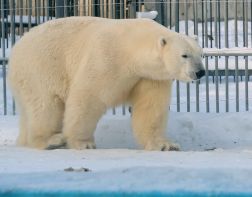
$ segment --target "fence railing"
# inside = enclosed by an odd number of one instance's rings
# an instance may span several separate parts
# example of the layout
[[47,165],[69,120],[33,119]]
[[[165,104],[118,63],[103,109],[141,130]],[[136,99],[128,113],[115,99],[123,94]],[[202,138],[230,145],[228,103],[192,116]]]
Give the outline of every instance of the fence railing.
[[[165,26],[175,31],[190,35],[197,35],[200,45],[205,48],[204,59],[206,70],[206,77],[200,81],[186,84],[175,82],[173,93],[173,99],[171,105],[170,110],[174,111],[197,112],[211,112],[248,111],[251,109],[250,104],[252,97],[250,89],[251,85],[250,78],[252,71],[251,47],[252,43],[252,27],[251,23],[252,15],[252,0],[139,0],[1,0],[0,7],[1,24],[0,25],[0,82],[0,114],[10,114],[15,113],[16,109],[10,93],[8,90],[6,80],[6,74],[8,70],[8,59],[11,49],[14,44],[22,35],[33,27],[49,20],[53,20],[57,18],[71,16],[94,16],[119,19],[124,18],[135,18],[139,12],[157,11],[158,14],[155,20]],[[123,109],[118,111],[117,109],[111,110],[113,114],[120,113],[127,114],[127,110]]]

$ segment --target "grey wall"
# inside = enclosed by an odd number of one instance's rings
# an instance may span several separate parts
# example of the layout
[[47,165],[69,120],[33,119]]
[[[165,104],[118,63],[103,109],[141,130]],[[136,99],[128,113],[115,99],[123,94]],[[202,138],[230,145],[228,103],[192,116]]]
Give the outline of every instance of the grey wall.
[[[188,18],[190,20],[194,20],[195,15],[195,11],[197,8],[197,15],[198,21],[202,21],[202,14],[204,6],[204,3],[202,3],[202,0],[179,0],[181,1],[173,0],[168,0],[164,1],[156,0],[145,0],[145,7],[146,11],[154,10],[158,10],[159,14],[157,18],[157,21],[162,22],[161,19],[163,14],[164,18],[163,24],[167,26],[171,24],[169,23],[171,22],[173,26],[175,22],[175,12],[176,14],[175,3],[180,1],[179,6],[179,19],[181,20],[185,20],[186,10],[186,4],[183,2],[187,2],[187,6]],[[249,20],[251,20],[251,0],[244,1],[244,5],[241,0],[237,0],[237,3],[233,0],[232,1],[220,0],[219,3],[215,0],[209,0],[207,3],[207,7],[208,17],[210,20],[211,16],[210,11],[212,14],[212,19],[215,15],[215,9],[217,3],[217,7],[220,6],[219,8],[220,20],[224,20],[225,14],[227,10],[228,14],[228,18],[230,19],[234,19],[236,14],[235,10],[235,4],[237,4],[237,14],[237,18],[242,20],[244,16],[245,10],[243,9],[247,9],[248,19]],[[159,2],[165,2],[163,3],[158,3]],[[218,7],[217,10],[218,12]]]

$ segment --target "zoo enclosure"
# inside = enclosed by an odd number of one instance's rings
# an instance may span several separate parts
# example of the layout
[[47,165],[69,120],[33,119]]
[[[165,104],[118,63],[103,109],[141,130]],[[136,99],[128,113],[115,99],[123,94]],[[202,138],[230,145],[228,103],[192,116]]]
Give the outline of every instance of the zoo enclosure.
[[[251,14],[252,4],[252,0],[153,0],[1,0],[0,10],[1,12],[1,39],[0,46],[1,50],[0,61],[0,78],[2,82],[0,86],[0,114],[15,114],[16,110],[15,105],[7,88],[6,79],[6,75],[8,68],[8,59],[11,48],[20,37],[31,28],[44,22],[50,20],[57,18],[71,16],[94,16],[119,19],[124,18],[136,18],[138,12],[145,12],[156,10],[158,14],[156,21],[170,29],[190,35],[197,34],[200,45],[204,48],[213,48],[213,51],[206,50],[204,54],[204,60],[206,68],[206,75],[205,79],[193,83],[189,83],[185,86],[178,81],[176,82],[175,101],[171,106],[171,110],[180,111],[213,112],[246,111],[250,110],[250,102],[252,98],[249,92],[250,77],[252,74],[251,46],[252,38]],[[235,90],[235,94],[230,99],[230,86]],[[235,48],[236,52],[230,52],[229,48]],[[125,114],[128,111],[123,108],[121,113]],[[220,90],[223,85],[224,97]],[[245,88],[240,88],[242,83]],[[214,94],[214,99],[209,93]],[[116,114],[115,108],[112,113]],[[244,102],[240,101],[244,98]]]

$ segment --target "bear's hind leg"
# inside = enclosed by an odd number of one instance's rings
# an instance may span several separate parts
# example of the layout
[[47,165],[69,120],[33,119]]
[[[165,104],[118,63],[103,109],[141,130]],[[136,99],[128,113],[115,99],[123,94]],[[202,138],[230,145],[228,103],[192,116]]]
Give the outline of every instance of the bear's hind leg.
[[165,131],[167,118],[171,87],[172,81],[156,81],[143,79],[135,86],[131,94],[130,99],[133,105],[132,120],[133,128],[135,136],[140,144],[147,150],[159,150],[163,151],[168,150],[177,150],[179,149],[178,145],[171,143],[166,139],[165,135]]
[[27,129],[27,121],[26,114],[23,110],[21,111],[20,112],[19,118],[20,116],[19,123],[19,133],[16,143],[18,144],[16,145],[23,146],[27,145],[27,134],[28,136]]
[[[28,124],[28,140],[27,142],[30,147],[41,149],[48,149],[48,147],[52,147],[57,148],[53,143],[54,143],[51,139],[53,136],[62,132],[62,125],[64,109],[64,103],[56,96],[46,96],[44,95],[40,97],[30,100],[31,103],[27,106],[27,114],[29,119]],[[60,144],[60,146],[62,145],[64,144]]]

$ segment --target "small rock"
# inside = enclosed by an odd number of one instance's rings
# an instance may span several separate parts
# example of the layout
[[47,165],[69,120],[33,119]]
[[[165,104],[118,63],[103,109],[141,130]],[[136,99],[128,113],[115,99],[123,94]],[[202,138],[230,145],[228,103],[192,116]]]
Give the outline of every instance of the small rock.
[[70,167],[63,170],[66,172],[90,172],[91,170],[87,168],[81,167],[83,168],[75,169],[71,167]]
[[215,147],[211,148],[203,149],[206,151],[213,151],[217,149],[218,148]]
[[71,172],[75,170],[71,167],[64,169],[64,171],[69,172]]

